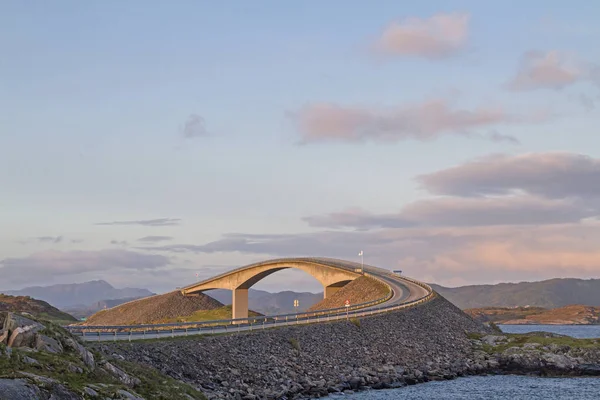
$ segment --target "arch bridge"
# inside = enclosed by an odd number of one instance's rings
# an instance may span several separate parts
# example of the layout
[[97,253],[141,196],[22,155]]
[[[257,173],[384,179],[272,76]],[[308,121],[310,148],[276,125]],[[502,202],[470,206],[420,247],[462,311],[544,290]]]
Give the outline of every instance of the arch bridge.
[[293,268],[305,271],[319,281],[324,286],[324,299],[329,297],[353,280],[363,275],[361,264],[347,261],[323,258],[285,258],[269,260],[245,266],[191,285],[180,289],[182,294],[190,296],[212,289],[227,289],[232,291],[232,303],[233,319],[248,317],[248,289],[261,280],[275,272],[285,269]]

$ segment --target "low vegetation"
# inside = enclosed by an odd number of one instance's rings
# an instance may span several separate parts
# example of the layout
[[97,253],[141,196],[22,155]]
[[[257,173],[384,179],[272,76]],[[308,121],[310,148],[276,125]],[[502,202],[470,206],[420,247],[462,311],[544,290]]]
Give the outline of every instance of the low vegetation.
[[[159,321],[161,323],[189,322],[198,322],[216,320],[227,320],[232,318],[232,305],[227,305],[222,307],[210,310],[199,310],[190,315],[186,316],[178,317],[174,318],[170,318]],[[261,316],[262,314],[249,310],[248,317],[254,317]]]
[[492,322],[500,324],[600,324],[600,307],[596,307],[579,305],[572,305],[553,309],[547,309],[539,307],[491,307],[470,309],[464,311],[480,322]]
[[[565,348],[565,350],[570,349],[587,349],[600,347],[600,339],[580,339],[562,335],[552,334],[545,332],[533,332],[524,334],[504,334],[505,340],[500,340],[491,344],[484,341],[481,348],[489,354],[497,353],[501,353],[511,347],[521,348],[525,347],[529,344],[536,344],[542,347],[547,346],[556,346]],[[484,335],[475,333],[468,333],[470,339],[480,340],[484,338]]]
[[122,399],[137,395],[149,399],[205,399],[204,395],[193,387],[162,374],[153,368],[129,362],[122,359],[105,359],[97,352],[91,351],[61,327],[46,321],[21,320],[30,323],[43,322],[43,329],[36,328],[36,335],[44,335],[53,344],[51,349],[39,349],[26,346],[9,348],[0,342],[0,379],[25,379],[29,385],[36,386],[42,390],[51,393],[51,398],[66,398],[63,392],[67,391],[73,394],[70,398],[91,398],[89,394],[95,392],[99,398]]

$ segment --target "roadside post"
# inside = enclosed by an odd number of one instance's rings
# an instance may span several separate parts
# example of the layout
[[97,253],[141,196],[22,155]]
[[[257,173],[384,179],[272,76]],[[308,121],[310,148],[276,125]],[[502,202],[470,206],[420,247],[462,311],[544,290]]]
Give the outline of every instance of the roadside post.
[[294,307],[297,321],[297,325],[299,323],[298,318],[298,314],[299,300],[295,299],[294,302]]
[[345,305],[347,314],[347,321],[349,318],[349,313],[350,301],[348,299],[345,301]]

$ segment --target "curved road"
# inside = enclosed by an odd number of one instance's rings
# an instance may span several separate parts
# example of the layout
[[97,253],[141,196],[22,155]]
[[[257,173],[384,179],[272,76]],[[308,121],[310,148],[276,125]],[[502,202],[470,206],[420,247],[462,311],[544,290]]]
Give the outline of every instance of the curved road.
[[[70,326],[66,328],[86,341],[105,341],[151,339],[203,334],[216,334],[257,330],[299,324],[316,323],[371,315],[393,311],[413,305],[413,303],[427,301],[433,294],[430,288],[426,285],[392,273],[388,270],[364,265],[365,275],[374,277],[386,283],[392,289],[392,295],[387,301],[351,311],[338,310],[322,310],[322,314],[308,313],[290,314],[282,316],[268,316],[256,323],[232,325],[230,320],[226,326],[227,321],[218,321],[222,325],[191,328],[181,327],[181,324],[170,324],[171,330],[159,329],[166,325],[111,326]],[[311,261],[352,269],[360,268],[360,264],[347,261],[322,258],[310,258]],[[107,332],[108,329],[117,329],[112,332]],[[134,332],[130,329],[139,329]],[[205,326],[209,321],[203,322]]]

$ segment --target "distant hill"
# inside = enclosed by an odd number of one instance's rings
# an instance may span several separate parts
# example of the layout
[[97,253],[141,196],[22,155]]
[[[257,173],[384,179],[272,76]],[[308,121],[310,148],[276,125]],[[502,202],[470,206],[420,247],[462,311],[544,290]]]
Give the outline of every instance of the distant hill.
[[[274,315],[279,314],[292,313],[296,311],[293,305],[295,299],[299,300],[298,312],[305,311],[323,299],[323,293],[298,292],[288,291],[284,291],[276,293],[272,293],[260,290],[249,289],[249,308],[265,315]],[[207,291],[206,294],[214,298],[224,304],[231,304],[231,290],[218,290]]]
[[38,318],[51,321],[58,323],[72,323],[77,321],[74,317],[57,309],[46,302],[26,296],[12,296],[0,294],[0,312],[4,311],[15,312],[26,312]]
[[54,306],[62,309],[69,308],[83,308],[97,302],[112,299],[136,298],[149,296],[155,294],[146,289],[130,288],[117,289],[104,280],[97,280],[88,282],[76,284],[62,284],[47,286],[41,286],[29,287],[19,290],[0,291],[0,293],[16,296],[28,296],[48,302]]
[[574,304],[583,304],[591,306],[600,306],[600,279],[578,279],[568,278],[566,279],[553,279],[537,282],[503,283],[492,285],[475,285],[452,288],[443,287],[438,285],[431,285],[437,292],[462,309],[489,307],[500,307],[531,306],[547,308],[556,308]]
[[464,310],[465,312],[481,322],[493,322],[499,324],[577,324],[585,325],[594,324],[600,324],[600,307],[577,305],[572,305],[548,310],[540,307],[524,307],[510,308],[490,307]]

